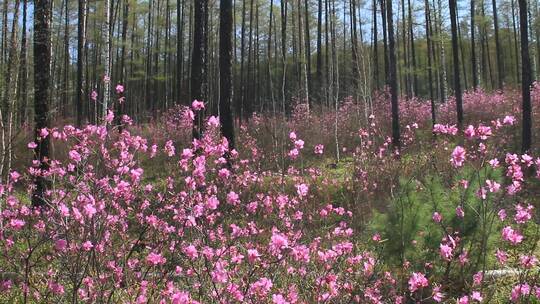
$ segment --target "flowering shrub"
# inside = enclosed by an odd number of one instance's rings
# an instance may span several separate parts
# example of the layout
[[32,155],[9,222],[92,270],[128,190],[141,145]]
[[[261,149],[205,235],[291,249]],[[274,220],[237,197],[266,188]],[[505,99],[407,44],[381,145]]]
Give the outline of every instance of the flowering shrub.
[[[400,156],[390,148],[384,96],[379,96],[371,113],[351,101],[344,102],[335,113],[323,115],[300,107],[284,123],[278,124],[281,118],[256,115],[240,129],[240,149],[230,151],[227,140],[219,136],[219,121],[215,116],[206,119],[204,137],[192,142],[189,136],[196,112],[204,108],[202,101],[168,112],[149,137],[143,127],[127,126],[120,132],[106,126],[88,126],[80,130],[71,126],[42,130],[41,137],[50,136],[55,147],[66,147],[51,159],[49,171],[40,172],[38,164],[10,173],[8,181],[0,187],[0,302],[238,303],[466,303],[500,301],[526,302],[540,295],[535,191],[538,185],[540,158],[512,153],[506,134],[516,132],[519,121],[505,111],[501,117],[487,115],[461,133],[443,117],[451,112],[451,104],[440,107],[441,124],[430,127],[430,114],[420,100],[404,105],[403,148]],[[28,199],[35,176],[44,176],[48,182],[45,208],[33,208]],[[484,106],[492,101],[480,92],[464,98],[471,107],[473,99],[482,98]],[[501,97],[492,107],[506,108],[510,102]],[[328,163],[338,152],[342,153],[341,163]],[[336,114],[341,118],[334,132]]]

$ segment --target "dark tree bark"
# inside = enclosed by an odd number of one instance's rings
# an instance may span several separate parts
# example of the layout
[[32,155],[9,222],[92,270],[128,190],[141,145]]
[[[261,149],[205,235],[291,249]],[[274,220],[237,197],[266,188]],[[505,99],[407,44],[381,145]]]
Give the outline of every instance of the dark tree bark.
[[246,90],[245,97],[243,103],[242,113],[243,113],[242,117],[246,122],[251,115],[252,111],[252,105],[254,97],[253,95],[252,97],[254,78],[254,73],[252,65],[253,63],[253,19],[254,15],[253,11],[254,5],[254,0],[250,0],[249,23],[248,46],[248,50],[247,55],[248,59],[247,66],[247,72]]
[[305,14],[305,18],[304,22],[305,26],[305,57],[306,63],[305,61],[306,73],[306,96],[307,100],[306,101],[310,108],[311,103],[309,99],[309,94],[311,91],[311,48],[310,32],[309,19],[309,13],[308,0],[305,0],[304,4]]
[[80,127],[83,122],[83,102],[86,98],[84,91],[84,57],[85,53],[84,49],[85,43],[86,16],[86,12],[87,0],[78,0],[78,17],[77,40],[77,83],[76,106],[76,125]]
[[175,101],[177,104],[180,100],[183,89],[183,79],[184,81],[183,72],[183,64],[184,56],[183,52],[184,48],[183,46],[184,38],[184,0],[177,0],[177,34],[176,41],[177,45],[176,67],[176,82],[176,90]]
[[356,23],[357,23],[356,16],[356,0],[350,0],[350,8],[349,6],[350,11],[349,15],[350,17],[350,25],[351,47],[351,54],[352,59],[351,66],[352,64],[351,70],[351,74],[353,79],[353,83],[354,93],[357,94],[360,84],[360,72],[358,60],[359,55],[358,50],[358,31]]
[[383,32],[383,38],[384,54],[385,84],[389,86],[390,79],[389,81],[388,77],[390,74],[389,68],[388,39],[387,22],[386,1],[388,0],[378,0],[380,1]]
[[[4,81],[5,89],[1,106],[4,113],[6,113],[4,117],[1,118],[8,122],[8,118],[13,110],[11,106],[13,103],[13,99],[15,96],[16,92],[12,89],[16,87],[17,81],[17,73],[14,73],[17,64],[18,58],[18,49],[17,45],[18,41],[17,35],[19,30],[18,29],[19,8],[20,4],[20,0],[17,0],[14,7],[12,24],[9,42],[7,63],[7,67],[5,70],[5,77]],[[10,125],[5,127],[10,128]]]
[[323,9],[322,0],[318,0],[318,12],[317,35],[317,56],[316,60],[317,70],[317,83],[319,86],[319,91],[322,87],[323,82],[322,51],[322,13]]
[[386,14],[388,34],[389,60],[389,74],[387,78],[389,83],[390,89],[391,100],[392,116],[392,144],[395,150],[399,151],[401,146],[400,139],[399,113],[398,102],[397,74],[395,46],[394,31],[393,18],[392,1],[386,1],[386,8],[387,14]]
[[[208,0],[198,0],[194,5],[194,21],[193,46],[191,60],[191,100],[206,101],[207,83],[207,44],[208,22]],[[203,110],[197,111],[193,129],[193,139],[200,139],[202,136],[202,130]]]
[[[35,0],[34,7],[34,83],[35,137],[35,141],[37,145],[34,150],[35,158],[39,163],[39,169],[43,172],[49,170],[49,137],[41,138],[39,134],[41,129],[49,127],[49,104],[51,49],[50,31],[51,13],[51,0]],[[32,206],[38,207],[46,205],[45,193],[47,186],[47,181],[42,175],[38,175],[35,180],[36,186],[32,196]]]
[[532,79],[529,49],[528,13],[527,4],[527,0],[518,0],[520,21],[521,54],[522,60],[521,78],[522,80],[522,116],[523,114],[522,123],[522,145],[521,149],[523,153],[529,152],[531,148],[532,138],[532,111],[530,89]]
[[373,51],[373,64],[374,80],[373,89],[378,91],[379,87],[379,71],[378,48],[378,37],[377,14],[377,0],[373,0],[372,8],[373,10]]
[[[458,35],[458,41],[460,49],[461,61],[461,70],[462,70],[464,89],[468,88],[467,74],[465,58],[465,53],[463,40],[461,32],[461,27],[458,21],[457,25]],[[456,12],[456,17],[459,21],[459,12],[460,11]]]
[[493,15],[494,29],[496,49],[497,67],[498,76],[498,80],[497,84],[499,89],[503,89],[504,78],[505,78],[503,62],[503,57],[502,50],[499,37],[499,25],[498,21],[497,2],[496,0],[492,0]]
[[[401,0],[401,35],[402,35],[401,39],[404,65],[399,69],[403,77],[403,86],[400,86],[401,92],[404,88],[407,99],[411,99],[410,72],[410,63],[407,45],[407,41],[406,37],[407,29],[405,13],[405,1]],[[398,50],[399,46],[400,40],[399,37],[397,40]],[[399,25],[397,29],[399,36]],[[397,56],[399,57],[399,50]]]
[[285,87],[286,83],[287,61],[286,62],[287,46],[287,14],[288,10],[287,5],[288,0],[281,0],[281,45],[282,67],[282,81],[281,85],[282,97],[282,110],[285,115],[286,111],[286,91]]
[[105,21],[103,25],[104,41],[103,58],[105,70],[104,73],[104,79],[103,83],[104,87],[103,94],[103,104],[101,117],[103,125],[105,122],[105,118],[107,115],[110,104],[111,79],[111,57],[110,59],[112,42],[111,39],[111,4],[110,0],[105,0]]
[[515,77],[516,83],[520,83],[521,79],[520,78],[520,72],[519,68],[520,64],[519,55],[519,46],[516,21],[515,10],[515,0],[511,0],[511,6],[512,22],[514,41],[515,66]]
[[[126,53],[127,37],[127,33],[129,18],[129,0],[124,0],[123,10],[122,25],[122,31],[121,36],[122,44],[120,58],[120,83],[127,88],[127,80],[125,63]],[[125,100],[122,98],[125,98],[124,93],[119,96],[119,100],[117,105],[117,109],[115,117],[119,126],[119,132],[122,132],[121,120],[122,116],[125,112]]]
[[8,1],[4,1],[3,3],[2,12],[2,30],[1,41],[0,46],[1,44],[0,55],[0,63],[2,64],[6,61],[8,48],[7,45],[8,20]]
[[411,63],[413,78],[412,95],[415,96],[418,94],[418,78],[416,68],[417,70],[416,54],[416,50],[414,38],[413,24],[411,0],[408,0],[408,16],[409,30],[409,34],[411,53]]
[[428,76],[428,80],[429,94],[431,107],[431,111],[432,125],[435,125],[436,121],[436,117],[435,98],[433,90],[433,86],[432,63],[432,56],[434,52],[433,47],[433,43],[431,37],[431,15],[429,3],[429,0],[425,0],[425,19],[426,23],[425,27],[426,35],[427,50]]
[[267,57],[267,90],[270,96],[272,104],[272,111],[273,115],[276,115],[276,107],[274,94],[273,89],[273,85],[271,69],[272,61],[272,41],[273,19],[274,21],[273,14],[273,0],[270,1],[269,23],[268,34]]
[[471,24],[471,42],[470,40],[471,46],[471,61],[472,69],[473,85],[473,89],[476,90],[478,86],[477,60],[476,54],[475,35],[475,19],[476,15],[475,6],[475,0],[471,0],[470,4]]
[[233,22],[232,0],[220,0],[220,21],[219,56],[220,82],[220,98],[219,103],[221,130],[222,135],[229,141],[229,149],[233,150],[235,146],[234,137],[234,130],[233,119],[231,110],[232,96],[232,44]]
[[242,13],[241,26],[240,49],[240,85],[239,87],[240,91],[237,98],[237,103],[236,107],[237,115],[241,121],[243,117],[243,113],[245,98],[245,73],[244,69],[245,61],[245,43],[246,21],[246,4],[247,0],[243,0],[242,3]]
[[23,8],[22,31],[21,45],[20,58],[20,70],[18,90],[18,95],[17,100],[20,100],[19,109],[19,125],[23,125],[26,120],[27,106],[28,101],[27,90],[27,80],[28,76],[27,59],[27,25],[26,27],[27,19],[27,10],[28,4],[27,0],[23,0]]
[[153,0],[148,0],[148,15],[146,27],[147,27],[146,52],[146,71],[144,76],[145,96],[146,108],[144,109],[153,113],[154,104],[153,101],[153,92],[151,83],[153,78],[152,55],[153,46],[152,45],[153,40],[152,29],[153,19],[152,21],[153,11]]
[[459,130],[462,130],[463,124],[463,115],[462,96],[460,80],[459,55],[459,51],[457,29],[456,6],[456,0],[449,0],[450,15],[451,21],[452,50],[453,58],[453,66],[454,88],[454,92],[456,100],[457,122]]
[[63,64],[64,68],[63,67],[62,94],[62,103],[61,107],[62,111],[62,114],[65,118],[66,114],[66,110],[68,106],[69,98],[69,71],[70,61],[69,54],[70,56],[69,49],[69,2],[66,0],[65,5],[64,11],[65,15],[64,24],[64,60]]

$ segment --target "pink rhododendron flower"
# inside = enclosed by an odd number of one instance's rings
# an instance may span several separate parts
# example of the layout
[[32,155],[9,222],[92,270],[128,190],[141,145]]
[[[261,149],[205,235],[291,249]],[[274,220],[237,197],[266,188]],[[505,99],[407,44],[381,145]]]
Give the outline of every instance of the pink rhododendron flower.
[[419,289],[427,287],[430,284],[424,274],[417,272],[413,272],[408,282],[410,292],[414,292],[418,290]]
[[193,110],[195,111],[199,111],[205,108],[204,102],[196,100],[194,100],[191,105]]
[[434,212],[432,216],[433,221],[436,223],[440,223],[442,220],[442,215],[440,213],[436,212]]
[[452,155],[451,162],[454,167],[457,168],[462,167],[466,157],[466,152],[464,148],[460,146],[458,146],[453,150]]
[[227,202],[232,205],[237,205],[240,201],[239,195],[236,192],[232,191],[227,194]]
[[464,250],[459,256],[458,259],[461,266],[463,266],[467,264],[469,262],[468,251]]
[[275,249],[280,250],[288,247],[289,246],[289,242],[287,237],[284,235],[278,232],[273,232],[272,236],[271,237],[271,246]]
[[516,209],[516,213],[514,217],[514,220],[519,224],[523,224],[532,219],[532,211],[534,208],[533,206],[529,204],[526,208],[521,205],[522,204],[517,204],[515,208]]
[[300,150],[304,148],[304,141],[300,139],[299,139],[295,141],[294,144],[296,149]]
[[473,275],[473,284],[476,286],[480,286],[482,284],[483,280],[484,277],[483,272],[478,272]]
[[175,155],[175,148],[173,144],[172,140],[168,140],[165,145],[165,147],[164,149],[168,156],[171,157]]
[[466,296],[463,296],[459,298],[457,303],[460,304],[469,304],[469,297],[465,295]]
[[92,101],[96,102],[97,101],[98,95],[97,91],[93,90],[91,93],[90,97]]
[[197,258],[198,256],[198,252],[195,246],[193,245],[189,245],[183,248],[183,250],[184,254],[189,257],[189,258],[193,260]]
[[514,125],[514,124],[516,120],[514,116],[508,116],[508,115],[504,117],[503,122],[504,124],[509,125]]
[[290,150],[288,154],[289,158],[291,158],[293,160],[297,158],[299,154],[299,150],[295,148],[291,150]]
[[309,186],[303,183],[302,184],[296,185],[297,194],[301,197],[303,197],[307,196],[309,190]]
[[501,265],[507,264],[506,263],[508,259],[508,254],[506,252],[499,249],[498,248],[495,254],[498,261]]
[[46,138],[49,134],[49,130],[48,132],[47,128],[43,128],[39,130],[39,137],[42,139]]
[[486,184],[490,192],[494,193],[499,191],[499,190],[501,186],[500,184],[494,181],[490,180],[486,180]]
[[86,251],[90,251],[94,246],[92,242],[90,241],[85,241],[82,245],[83,250]]
[[444,295],[441,291],[441,287],[439,286],[435,286],[433,289],[432,294],[432,298],[435,302],[440,303],[444,300]]
[[10,223],[10,226],[15,230],[19,230],[23,228],[21,227],[24,227],[26,223],[24,220],[20,219],[11,219],[9,223]]
[[76,151],[74,150],[70,150],[68,153],[70,159],[75,162],[77,163],[81,162],[82,158],[80,154]]
[[60,252],[66,251],[65,250],[67,246],[67,241],[63,239],[59,239],[55,241],[55,250],[56,250]]
[[289,139],[293,141],[295,141],[297,138],[297,136],[295,132],[290,132],[289,135]]
[[515,285],[512,289],[511,292],[510,300],[511,298],[512,302],[518,302],[521,297],[523,296],[527,296],[530,294],[531,290],[530,285],[529,285],[526,283],[522,284]]
[[263,297],[267,295],[270,291],[273,286],[273,284],[271,280],[267,278],[263,277],[258,280],[252,284],[250,289],[251,293],[256,295],[260,297]]
[[124,93],[124,86],[120,84],[117,84],[115,88],[117,94],[121,94]]
[[147,263],[153,266],[156,266],[165,264],[166,260],[161,254],[153,252],[151,252],[146,258]]
[[519,259],[520,261],[520,263],[523,268],[530,269],[537,265],[538,263],[538,259],[533,255],[521,255]]
[[523,237],[520,233],[516,231],[510,226],[507,226],[503,228],[502,233],[502,238],[507,241],[511,243],[512,245],[516,245],[522,242],[523,241]]
[[460,218],[464,218],[465,214],[463,209],[462,206],[458,206],[455,211],[456,211],[456,216]]
[[497,214],[500,220],[500,221],[504,221],[506,219],[507,215],[506,210],[504,209],[500,209]]
[[60,284],[57,283],[53,281],[49,281],[48,286],[49,289],[52,293],[56,295],[60,295],[64,294],[64,287]]
[[474,126],[470,125],[464,130],[464,135],[468,138],[470,139],[474,137],[476,134]]
[[440,244],[440,255],[444,260],[448,261],[452,260],[453,256],[453,248],[450,246],[446,244]]
[[211,116],[208,118],[208,122],[207,122],[209,126],[214,127],[218,127],[220,125],[219,118],[215,116]]

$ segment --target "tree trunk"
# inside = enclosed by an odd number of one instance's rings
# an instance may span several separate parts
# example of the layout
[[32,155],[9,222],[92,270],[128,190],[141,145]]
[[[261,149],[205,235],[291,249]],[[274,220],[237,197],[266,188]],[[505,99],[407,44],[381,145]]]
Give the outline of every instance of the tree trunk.
[[522,123],[522,153],[530,152],[532,139],[532,113],[530,89],[532,79],[529,49],[528,15],[527,2],[526,0],[518,0],[520,21],[521,54],[522,60],[522,68],[521,72],[522,82],[522,116],[523,114]]
[[385,80],[385,84],[389,86],[390,79],[388,79],[389,74],[390,76],[389,65],[388,43],[388,38],[386,8],[386,1],[388,0],[378,0],[380,1],[383,32],[384,57]]
[[243,113],[245,98],[245,73],[244,69],[245,57],[245,43],[246,21],[246,0],[242,0],[242,13],[241,26],[240,49],[240,85],[239,87],[240,91],[237,98],[237,104],[236,108],[237,114],[239,119],[242,120],[244,113]]
[[11,167],[13,152],[12,142],[13,136],[13,120],[15,113],[15,103],[17,91],[18,77],[17,69],[18,61],[18,23],[20,7],[20,0],[15,1],[10,37],[9,40],[9,46],[7,62],[7,67],[5,71],[5,91],[2,102],[0,112],[0,126],[1,132],[2,144],[0,163],[0,180],[1,182],[5,170],[10,171]]
[[86,16],[86,12],[87,0],[78,0],[78,17],[77,40],[77,87],[76,104],[77,110],[76,124],[78,127],[82,126],[83,120],[83,100],[86,100],[83,87],[84,87],[84,57],[85,53],[84,49],[85,43]]
[[322,0],[318,0],[318,12],[317,35],[317,59],[316,57],[317,63],[316,62],[317,68],[317,83],[319,86],[319,96],[323,86],[323,82],[322,51],[322,24],[323,22],[322,17],[322,13],[323,9]]
[[104,63],[105,71],[104,69],[103,84],[104,86],[102,114],[102,123],[105,124],[105,119],[108,110],[110,97],[111,79],[111,59],[110,61],[111,45],[110,33],[111,25],[110,0],[105,0],[104,7],[105,5],[105,20],[103,29],[104,39],[105,46],[103,50]]
[[183,64],[184,56],[183,52],[184,32],[184,0],[177,0],[177,34],[176,41],[177,45],[176,72],[177,77],[175,102],[177,103],[180,102],[181,97],[183,89],[183,79],[184,81],[183,72]]
[[[50,24],[51,20],[51,0],[35,0],[34,5],[34,90],[35,126],[35,141],[37,145],[34,151],[35,160],[39,162],[39,168],[43,173],[49,169],[48,157],[49,159],[49,136],[42,138],[40,136],[40,130],[49,127],[49,102],[51,55]],[[47,188],[46,178],[41,175],[37,175],[35,181],[36,186],[32,196],[32,206],[39,207],[46,205],[45,193]]]
[[408,13],[409,33],[410,37],[409,37],[411,45],[411,59],[413,80],[412,95],[415,96],[418,94],[418,78],[416,68],[417,70],[416,54],[416,50],[414,38],[413,26],[412,9],[411,0],[408,0]]
[[310,102],[311,82],[311,47],[310,32],[309,17],[309,13],[308,0],[305,0],[304,4],[305,14],[305,19],[304,21],[305,27],[305,71],[306,75],[305,79],[306,83],[305,88],[306,92],[305,97],[306,95],[306,102],[309,109],[311,104]]
[[70,1],[66,0],[65,5],[64,11],[65,15],[64,26],[64,58],[63,66],[64,66],[63,70],[62,91],[62,98],[61,113],[63,117],[66,117],[67,112],[66,111],[69,101],[69,80],[70,60],[69,55],[70,57],[69,48],[69,2]]
[[219,47],[220,92],[219,108],[220,112],[221,133],[228,141],[230,150],[234,149],[235,145],[234,138],[234,127],[231,109],[232,95],[232,44],[233,22],[232,0],[220,0],[220,24]]
[[433,49],[433,44],[431,36],[431,14],[429,4],[429,0],[425,0],[425,19],[426,25],[425,25],[427,49],[428,77],[429,94],[431,107],[431,111],[432,125],[435,125],[436,121],[436,115],[435,98],[433,90],[432,62],[432,54],[434,54]]
[[282,101],[282,109],[284,116],[287,110],[286,107],[286,88],[285,90],[286,80],[287,64],[286,60],[287,48],[287,5],[288,0],[281,0],[281,37],[282,69],[282,81],[281,85]]
[[27,25],[26,27],[27,19],[27,12],[28,2],[27,0],[23,0],[23,11],[22,28],[22,32],[20,57],[20,70],[18,90],[18,95],[17,100],[20,101],[19,108],[19,125],[23,125],[26,120],[27,106],[28,99],[27,92],[27,80],[28,76],[27,59]]
[[[208,13],[208,0],[198,0],[194,5],[194,22],[193,45],[191,61],[191,100],[206,101],[207,83],[207,47]],[[193,127],[193,139],[202,139],[202,129],[203,111],[197,111]]]
[[513,27],[514,44],[515,64],[515,70],[516,74],[515,75],[516,79],[516,83],[520,83],[521,79],[520,78],[520,71],[519,69],[520,65],[518,41],[517,29],[515,11],[515,0],[511,0],[512,25]]
[[471,34],[471,60],[472,70],[473,84],[473,88],[475,91],[478,87],[478,83],[477,62],[476,54],[475,33],[475,19],[476,15],[475,6],[475,0],[471,0],[470,4],[471,24],[471,30],[470,28]]
[[373,89],[378,91],[379,87],[379,71],[378,48],[378,38],[377,15],[377,0],[373,0],[373,6],[372,4],[373,14],[373,47],[372,52],[373,50],[373,62],[374,70],[373,68],[374,76]]
[[[120,83],[127,89],[128,83],[126,73],[125,60],[126,54],[127,36],[127,32],[129,20],[129,0],[124,0],[123,12],[122,31],[121,37],[122,41],[121,53],[120,58]],[[122,92],[119,97],[117,108],[116,116],[119,127],[119,131],[122,131],[121,123],[122,117],[125,113],[125,100],[119,98],[125,98],[125,93]]]
[[270,96],[272,104],[272,110],[274,117],[276,114],[276,107],[274,94],[273,89],[273,85],[271,69],[272,61],[272,37],[273,31],[272,33],[273,25],[273,0],[270,1],[269,24],[268,34],[267,57],[267,90]]
[[494,29],[496,48],[497,67],[498,77],[498,89],[502,90],[505,76],[504,73],[503,58],[502,49],[500,44],[499,33],[498,13],[497,10],[497,0],[492,0],[493,15]]
[[388,23],[387,26],[388,30],[389,58],[389,74],[387,78],[389,81],[391,99],[392,117],[392,145],[395,150],[399,151],[401,146],[400,139],[399,112],[398,103],[397,72],[396,66],[397,64],[396,59],[395,46],[394,33],[393,16],[392,1],[386,1],[386,8],[387,14],[386,18]]
[[460,80],[459,55],[459,50],[457,32],[456,4],[456,0],[449,0],[450,15],[451,21],[452,50],[453,59],[454,87],[454,92],[456,100],[457,122],[459,130],[462,130],[463,124],[463,115],[462,96]]

